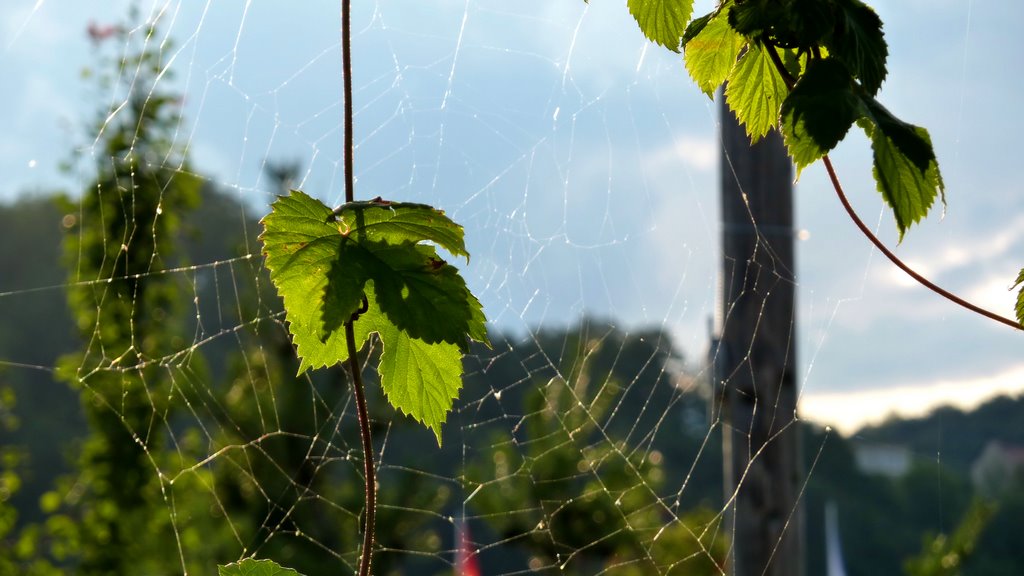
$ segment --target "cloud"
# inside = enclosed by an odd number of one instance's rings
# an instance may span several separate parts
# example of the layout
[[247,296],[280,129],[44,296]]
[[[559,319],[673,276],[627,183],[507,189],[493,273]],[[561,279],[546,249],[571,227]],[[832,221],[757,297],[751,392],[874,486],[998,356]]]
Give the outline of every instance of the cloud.
[[647,154],[649,170],[657,172],[677,168],[682,165],[691,170],[706,173],[714,171],[718,165],[720,147],[716,138],[711,133],[696,135],[684,135],[665,145],[658,148]]
[[972,409],[995,397],[1008,394],[1013,395],[1024,392],[1024,364],[1018,364],[1007,369],[975,377],[898,383],[879,389],[843,392],[808,392],[801,396],[799,409],[802,417],[824,425],[832,426],[844,434],[850,434],[867,425],[877,424],[894,415],[906,418],[922,416],[941,406],[952,406],[966,410]]

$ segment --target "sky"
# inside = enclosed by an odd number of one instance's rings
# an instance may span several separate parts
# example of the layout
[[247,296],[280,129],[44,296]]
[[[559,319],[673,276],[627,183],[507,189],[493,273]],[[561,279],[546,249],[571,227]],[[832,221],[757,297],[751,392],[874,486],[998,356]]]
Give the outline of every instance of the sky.
[[[718,283],[718,108],[688,79],[680,56],[647,43],[621,1],[608,1],[377,0],[355,3],[353,18],[357,195],[431,203],[465,225],[471,259],[463,272],[495,326],[521,334],[547,323],[568,324],[584,313],[613,319],[627,329],[655,324],[668,330],[694,366],[705,356]],[[901,245],[870,176],[870,145],[853,132],[832,156],[856,210],[904,260],[939,284],[985,307],[1012,316],[1011,284],[1024,262],[1024,198],[1012,162],[1024,121],[1014,107],[1024,96],[1020,64],[1024,40],[1012,27],[1024,18],[1024,5],[1016,0],[890,0],[871,2],[886,24],[889,74],[879,98],[896,116],[929,128],[947,187],[948,207],[911,229]],[[797,183],[797,343],[802,416],[848,431],[895,413],[914,415],[945,402],[971,407],[996,393],[1024,390],[1022,335],[955,306],[916,285],[877,253],[847,218],[819,165],[806,169]],[[166,85],[185,94],[178,142],[188,145],[194,169],[259,212],[266,210],[272,195],[262,169],[267,160],[298,160],[305,169],[299,187],[333,205],[341,198],[342,85],[338,2],[253,0],[140,1],[143,15],[161,14],[161,44],[175,73]],[[96,162],[94,112],[111,99],[82,76],[124,46],[91,45],[85,27],[123,21],[127,1],[7,0],[0,5],[0,72],[8,88],[0,92],[0,199],[82,188],[88,177],[57,170],[75,148]],[[711,1],[697,1],[696,15],[711,10]]]

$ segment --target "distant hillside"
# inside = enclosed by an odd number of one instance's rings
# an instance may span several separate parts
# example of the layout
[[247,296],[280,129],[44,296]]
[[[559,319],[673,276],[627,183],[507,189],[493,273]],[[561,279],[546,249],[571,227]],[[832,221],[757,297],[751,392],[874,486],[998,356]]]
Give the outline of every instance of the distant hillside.
[[866,441],[906,445],[918,456],[933,460],[940,460],[944,465],[961,472],[967,471],[989,441],[996,440],[1011,444],[1024,445],[1024,394],[1016,397],[1002,396],[994,399],[969,412],[950,407],[939,408],[925,417],[912,419],[892,419],[879,425],[865,428],[856,433],[853,438]]
[[[680,353],[659,328],[624,334],[610,322],[586,320],[566,328],[536,327],[526,340],[492,333],[493,349],[477,348],[467,360],[463,394],[452,415],[443,450],[420,427],[403,425],[379,398],[379,387],[370,385],[371,405],[384,410],[379,420],[390,423],[382,464],[436,470],[448,477],[465,465],[467,455],[484,455],[501,435],[522,435],[520,423],[534,410],[528,402],[554,377],[578,372],[582,352],[587,351],[588,376],[596,389],[615,394],[615,408],[601,420],[602,434],[663,456],[666,497],[687,482],[681,497],[684,509],[701,502],[715,509],[722,507],[720,430],[706,421],[703,401],[674,387],[666,364],[678,366]],[[893,479],[869,475],[857,468],[850,439],[809,426],[804,427],[805,469],[811,473],[803,497],[809,574],[824,574],[824,509],[827,502],[836,504],[849,576],[900,576],[903,560],[919,552],[924,534],[953,530],[972,496],[966,470],[990,439],[1024,445],[1024,397],[1002,397],[969,412],[946,407],[920,419],[894,420],[859,431],[851,440],[907,445],[919,459],[904,478]],[[28,521],[38,512],[38,498],[56,475],[69,471],[66,454],[86,432],[77,394],[49,372],[59,357],[79,347],[65,303],[67,276],[60,252],[66,214],[52,198],[35,197],[0,206],[0,241],[8,248],[0,251],[0,385],[14,388],[21,427],[11,434],[0,429],[0,445],[24,446],[31,458],[15,503]],[[201,326],[193,326],[211,383],[221,382],[239,348],[234,331],[240,292],[249,291],[261,265],[258,258],[228,262],[235,257],[259,253],[257,217],[246,213],[237,200],[208,186],[200,208],[185,217],[180,255],[174,265],[200,265],[195,271],[179,275],[190,307],[198,303]],[[984,536],[987,558],[1011,557],[1020,548],[1012,530],[996,530],[1016,522],[1011,507],[993,522],[992,535]],[[281,309],[269,283],[260,277],[262,315]],[[1009,559],[1003,565],[1020,568]]]

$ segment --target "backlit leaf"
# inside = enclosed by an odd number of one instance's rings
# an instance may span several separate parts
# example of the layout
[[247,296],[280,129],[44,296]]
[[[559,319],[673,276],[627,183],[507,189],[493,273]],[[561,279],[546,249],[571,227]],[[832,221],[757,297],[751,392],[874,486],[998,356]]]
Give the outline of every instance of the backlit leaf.
[[257,560],[249,558],[235,563],[218,566],[218,576],[303,576],[294,569],[285,568],[270,560]]
[[685,65],[692,79],[705,94],[712,98],[715,91],[728,77],[745,42],[744,38],[730,27],[724,12],[719,12],[710,19],[700,32],[687,42],[684,51]]
[[781,104],[788,94],[788,89],[781,75],[775,67],[767,51],[775,48],[766,48],[756,45],[751,45],[732,70],[727,82],[725,95],[727,103],[744,126],[753,143],[761,138],[778,123]]
[[681,39],[686,29],[692,13],[693,0],[628,0],[627,5],[630,12],[636,20],[645,36],[649,39],[673,51],[678,51]]
[[860,113],[861,104],[853,91],[853,85],[848,71],[842,63],[830,58],[810,62],[805,73],[799,80],[781,106],[781,117],[782,131],[787,148],[795,163],[798,171],[817,160],[834,148],[845,135]]
[[1024,324],[1024,268],[1019,273],[1019,274],[1014,284],[1011,289],[1015,289],[1019,287],[1015,309],[1016,318],[1019,323]]
[[927,215],[937,196],[944,198],[944,185],[928,132],[923,128],[899,120],[870,96],[862,95],[865,110],[864,119],[860,124],[871,139],[874,156],[874,174],[878,190],[886,202],[892,208],[901,240],[909,227]]
[[858,0],[837,0],[839,11],[835,31],[827,45],[834,56],[844,61],[852,73],[870,95],[876,94],[886,76],[887,45],[882,30],[882,22],[873,9]]
[[686,44],[700,33],[717,13],[716,11],[694,19],[688,24],[682,37],[682,42],[684,51]]
[[393,406],[424,424],[434,432],[440,446],[442,440],[440,427],[445,421],[462,386],[462,352],[457,345],[446,343],[428,344],[422,340],[411,337],[380,314],[378,307],[371,303],[370,311],[357,321],[361,330],[378,333],[383,349],[379,367],[382,387],[389,401]]
[[376,201],[348,203],[333,211],[316,199],[296,190],[290,196],[278,198],[264,222],[262,238],[271,278],[283,298],[290,331],[300,359],[300,372],[347,361],[348,351],[343,326],[354,317],[355,349],[360,349],[372,333],[378,333],[385,351],[379,366],[382,384],[388,397],[396,407],[430,427],[440,439],[440,424],[444,421],[461,386],[461,359],[470,339],[487,343],[486,322],[479,301],[471,294],[458,271],[438,256],[435,245],[467,258],[462,229],[437,210],[425,205]]
[[373,241],[385,241],[391,243],[428,241],[434,242],[455,256],[470,257],[464,245],[464,233],[462,227],[452,221],[442,212],[423,204],[390,202],[376,199],[369,201],[359,201],[344,204],[333,212],[347,235],[359,235],[361,239]]

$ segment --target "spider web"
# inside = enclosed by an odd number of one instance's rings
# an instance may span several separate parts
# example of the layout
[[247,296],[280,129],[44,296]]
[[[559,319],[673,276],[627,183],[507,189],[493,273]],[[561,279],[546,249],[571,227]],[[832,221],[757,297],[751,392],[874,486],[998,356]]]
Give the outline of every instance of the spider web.
[[[494,346],[467,355],[465,384],[437,447],[430,433],[392,411],[372,380],[369,387],[380,486],[376,562],[381,574],[466,574],[475,561],[486,574],[724,574],[734,530],[721,486],[721,425],[707,360],[719,285],[718,108],[692,88],[676,57],[643,41],[624,6],[554,3],[527,6],[476,0],[407,3],[378,0],[353,6],[357,197],[429,203],[465,226],[471,260],[461,272],[487,312]],[[342,101],[338,10],[331,5],[165,1],[139,7],[139,21],[99,49],[125,55],[140,44],[159,55],[169,71],[141,94],[150,103],[166,88],[184,94],[181,118],[170,131],[173,148],[185,151],[154,160],[159,168],[200,182],[197,230],[181,236],[132,280],[172,286],[183,305],[170,306],[165,353],[146,357],[135,315],[118,328],[96,321],[94,333],[124,328],[133,344],[128,350],[104,350],[101,337],[86,338],[76,364],[56,369],[29,357],[0,358],[7,368],[48,375],[71,369],[73,384],[128,434],[122,439],[143,458],[145,500],[158,512],[143,543],[164,542],[163,551],[127,550],[126,556],[151,558],[150,570],[212,575],[215,565],[250,556],[273,558],[306,574],[356,572],[363,505],[359,438],[346,374],[336,369],[298,376],[282,310],[262,267],[257,222],[275,194],[299,188],[334,206],[342,201]],[[810,324],[805,336],[793,333],[801,394],[841,311],[862,301],[864,285],[851,291],[799,281],[811,294],[799,312]],[[116,160],[104,150],[104,135],[130,100],[116,85],[99,89],[111,112],[89,136],[70,179],[85,197],[96,171]],[[119,275],[4,289],[0,301],[86,289],[95,295],[98,320]],[[129,383],[105,384],[127,373],[138,375],[145,393],[142,407],[126,404]],[[812,469],[830,434],[818,429],[805,447]],[[55,509],[70,505],[74,484],[54,488]],[[769,266],[758,271],[774,281],[790,282],[790,270]],[[85,215],[84,199],[64,215],[70,229]],[[866,247],[855,267],[866,279],[873,268]],[[102,243],[131,245],[156,231],[125,239],[104,237]],[[127,68],[116,77],[130,86],[144,73]],[[782,426],[797,425],[796,415],[781,413]],[[145,22],[155,21],[158,33],[147,39]],[[802,186],[822,189],[812,173]]]

